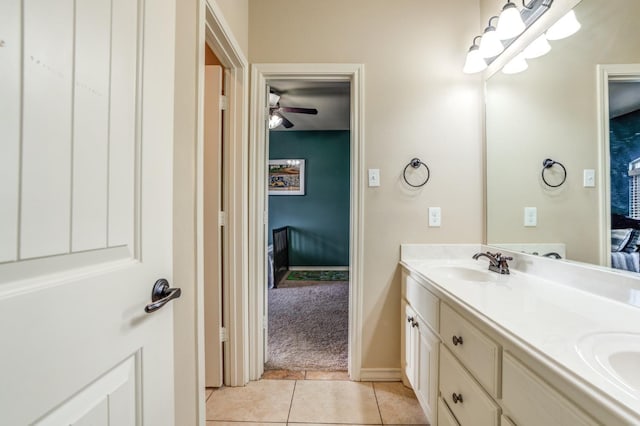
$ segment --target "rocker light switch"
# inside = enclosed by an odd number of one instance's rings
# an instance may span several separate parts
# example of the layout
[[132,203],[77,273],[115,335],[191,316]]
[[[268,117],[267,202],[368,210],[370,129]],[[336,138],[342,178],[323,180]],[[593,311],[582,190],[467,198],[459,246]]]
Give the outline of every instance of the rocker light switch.
[[585,169],[583,172],[583,186],[586,187],[595,187],[595,170],[593,169]]

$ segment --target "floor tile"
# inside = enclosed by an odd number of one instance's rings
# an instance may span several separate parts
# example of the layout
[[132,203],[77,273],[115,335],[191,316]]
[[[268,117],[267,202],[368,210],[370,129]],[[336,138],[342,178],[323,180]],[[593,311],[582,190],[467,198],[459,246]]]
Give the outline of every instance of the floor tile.
[[406,387],[400,382],[376,382],[373,385],[383,423],[387,425],[408,425],[427,424],[427,419],[412,389]]
[[237,422],[215,421],[207,421],[205,426],[286,426],[286,423],[270,423],[272,422],[266,423],[244,422]]
[[350,380],[348,372],[344,371],[306,371],[306,380]]
[[215,390],[212,388],[206,388],[205,391],[205,401],[207,401],[213,392]]
[[265,370],[262,376],[262,380],[263,379],[294,380],[304,380],[305,376],[305,371],[283,370]]
[[288,415],[294,387],[296,382],[288,380],[262,380],[250,382],[246,387],[224,387],[214,392],[207,402],[207,411],[206,416],[207,420],[257,422],[286,422]]
[[290,423],[319,423],[362,424],[382,424],[378,409],[372,384],[364,382],[338,381],[322,381],[306,380],[297,382],[289,419]]

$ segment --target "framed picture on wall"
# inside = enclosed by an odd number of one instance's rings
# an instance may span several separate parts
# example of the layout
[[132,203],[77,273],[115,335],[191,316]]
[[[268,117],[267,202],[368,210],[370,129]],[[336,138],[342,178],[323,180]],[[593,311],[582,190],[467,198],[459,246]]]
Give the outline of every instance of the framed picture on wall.
[[305,195],[305,159],[277,159],[275,160],[269,160],[268,187],[268,195]]

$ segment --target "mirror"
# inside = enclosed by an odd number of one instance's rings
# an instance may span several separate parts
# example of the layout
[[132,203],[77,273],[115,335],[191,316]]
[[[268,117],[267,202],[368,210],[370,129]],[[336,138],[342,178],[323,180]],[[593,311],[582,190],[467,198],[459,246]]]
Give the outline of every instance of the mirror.
[[[583,27],[575,34],[565,39],[550,42],[552,50],[543,57],[528,60],[529,67],[523,73],[508,75],[498,71],[486,81],[487,243],[520,251],[544,253],[560,250],[567,259],[595,264],[608,265],[608,235],[610,203],[602,179],[610,170],[603,170],[600,163],[601,144],[599,125],[609,121],[599,119],[598,64],[640,64],[640,0],[583,0],[573,9]],[[543,162],[546,158],[559,162],[566,168],[566,182],[555,188],[545,184],[542,178]],[[558,164],[545,169],[545,178],[554,186],[562,181],[563,171]],[[584,187],[584,171],[595,170],[595,187]],[[633,137],[640,145],[640,129]],[[523,226],[527,220],[536,226]]]

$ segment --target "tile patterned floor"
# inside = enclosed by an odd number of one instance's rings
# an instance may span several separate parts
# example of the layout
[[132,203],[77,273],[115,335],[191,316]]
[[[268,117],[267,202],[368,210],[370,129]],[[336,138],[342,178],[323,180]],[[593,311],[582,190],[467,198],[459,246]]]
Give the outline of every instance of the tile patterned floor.
[[348,426],[371,425],[426,425],[426,419],[412,390],[403,386],[401,382],[353,382],[344,377],[346,373],[302,372],[296,375],[290,373],[277,373],[278,379],[265,379],[250,383],[244,387],[233,388],[207,389],[207,426],[322,426],[333,425]]

